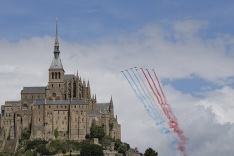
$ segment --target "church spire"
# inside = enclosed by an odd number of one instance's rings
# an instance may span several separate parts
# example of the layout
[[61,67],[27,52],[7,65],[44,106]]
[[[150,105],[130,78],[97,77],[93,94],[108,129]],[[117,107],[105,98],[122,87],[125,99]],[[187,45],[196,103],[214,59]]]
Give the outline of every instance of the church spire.
[[60,52],[59,47],[58,32],[58,17],[56,17],[56,34],[54,46],[54,50],[53,54],[54,52],[54,57],[52,61],[51,65],[49,69],[51,70],[54,69],[52,70],[57,69],[62,69],[63,71],[63,68],[61,60],[59,56]]
[[57,59],[60,53],[59,49],[59,45],[58,34],[58,17],[56,17],[56,35],[54,47],[54,57]]

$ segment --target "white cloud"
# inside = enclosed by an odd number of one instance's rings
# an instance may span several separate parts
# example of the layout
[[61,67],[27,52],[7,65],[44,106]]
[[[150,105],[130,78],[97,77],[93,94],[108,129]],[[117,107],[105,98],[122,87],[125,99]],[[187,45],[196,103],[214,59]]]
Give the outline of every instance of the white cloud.
[[[115,112],[118,116],[118,120],[122,125],[122,139],[127,142],[143,151],[148,147],[152,147],[159,151],[159,155],[172,155],[173,151],[169,147],[169,141],[167,137],[162,135],[152,119],[148,116],[141,103],[134,94],[121,72],[121,70],[136,66],[140,67],[155,68],[158,74],[161,79],[170,79],[187,78],[195,75],[205,80],[227,85],[230,78],[234,76],[233,65],[234,67],[233,54],[233,36],[227,35],[218,35],[214,38],[204,38],[199,37],[199,30],[205,26],[208,27],[207,21],[189,20],[172,23],[175,29],[165,30],[159,25],[149,25],[135,33],[123,35],[111,40],[102,39],[99,43],[91,43],[83,44],[71,43],[60,39],[61,60],[67,74],[74,73],[78,70],[80,76],[90,81],[92,92],[97,94],[98,102],[109,101],[112,94],[115,107]],[[204,90],[204,99],[198,99],[189,94],[184,94],[170,86],[163,86],[169,102],[185,134],[189,139],[187,146],[187,154],[193,156],[201,156],[217,155],[231,156],[234,152],[232,148],[233,132],[234,128],[233,124],[233,89],[229,87],[222,87],[218,90]],[[29,40],[24,40],[14,43],[0,40],[1,55],[0,62],[0,91],[1,97],[0,102],[3,104],[5,100],[16,100],[20,98],[20,91],[23,86],[43,86],[47,85],[48,77],[48,71],[53,55],[53,50],[54,38],[46,36],[42,38],[35,37]],[[180,33],[180,37],[176,36]]]
[[234,90],[231,88],[227,86],[226,86],[221,89],[218,89],[210,92],[206,92],[205,95],[206,96],[204,100],[199,101],[197,104],[198,105],[204,106],[205,108],[209,108],[211,109],[213,113],[215,113],[217,117],[217,121],[222,124],[229,123],[234,123],[234,113],[233,115],[234,109]]

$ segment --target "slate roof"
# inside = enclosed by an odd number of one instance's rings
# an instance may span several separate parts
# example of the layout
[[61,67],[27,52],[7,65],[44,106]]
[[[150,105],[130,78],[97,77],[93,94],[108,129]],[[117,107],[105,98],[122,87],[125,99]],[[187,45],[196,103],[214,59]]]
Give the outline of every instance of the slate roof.
[[56,59],[55,56],[52,61],[51,65],[49,69],[63,69],[63,66],[60,58],[59,55]]
[[109,111],[109,109],[110,103],[97,103],[96,106],[96,110],[94,111],[90,111],[90,116],[95,116],[101,114],[106,114],[107,115]]
[[88,103],[84,100],[74,100],[70,101],[64,100],[35,100],[34,106],[35,105],[45,104],[52,105],[62,105],[66,104],[66,105],[70,104],[77,105],[88,105]]
[[72,80],[70,79],[75,78],[77,77],[73,74],[68,74],[64,75],[64,80]]
[[109,110],[110,103],[97,103],[96,106],[96,110]]
[[20,104],[20,101],[5,101],[5,106],[11,106],[15,104]]
[[21,93],[45,93],[46,91],[46,87],[23,87],[23,91],[22,89]]

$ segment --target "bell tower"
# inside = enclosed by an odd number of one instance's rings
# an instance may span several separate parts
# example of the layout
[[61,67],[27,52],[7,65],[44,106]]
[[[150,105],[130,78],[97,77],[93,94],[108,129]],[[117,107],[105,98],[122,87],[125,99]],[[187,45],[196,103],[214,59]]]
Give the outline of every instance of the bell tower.
[[51,65],[49,69],[49,78],[48,87],[49,91],[47,95],[47,99],[63,99],[64,95],[64,83],[63,85],[64,79],[64,74],[65,72],[63,68],[61,60],[59,55],[60,53],[59,47],[58,32],[58,19],[56,16],[56,34],[54,46],[54,57],[53,57]]

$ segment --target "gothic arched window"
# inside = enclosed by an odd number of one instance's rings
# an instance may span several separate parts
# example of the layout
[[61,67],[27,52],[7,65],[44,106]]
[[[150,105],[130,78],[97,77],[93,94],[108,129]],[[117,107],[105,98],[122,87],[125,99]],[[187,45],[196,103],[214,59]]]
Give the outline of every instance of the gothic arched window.
[[57,71],[55,74],[55,79],[57,79]]
[[54,72],[52,72],[52,79],[54,79]]

